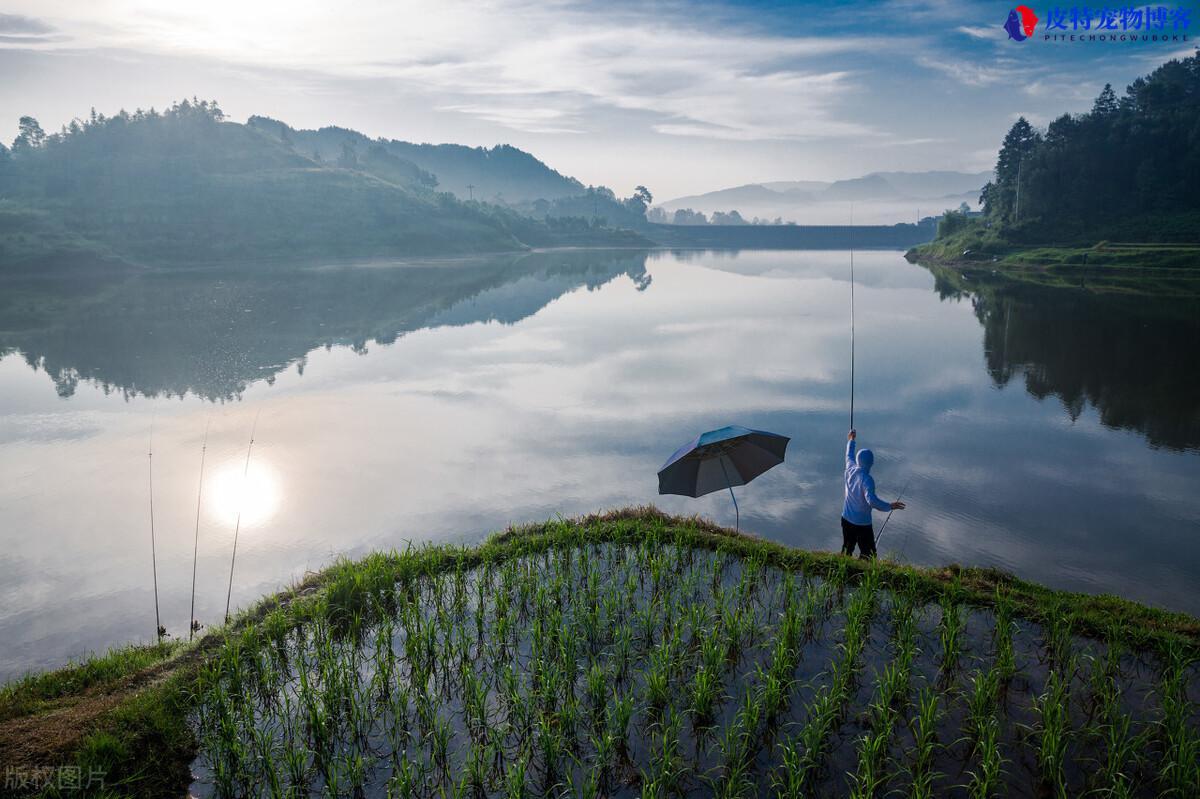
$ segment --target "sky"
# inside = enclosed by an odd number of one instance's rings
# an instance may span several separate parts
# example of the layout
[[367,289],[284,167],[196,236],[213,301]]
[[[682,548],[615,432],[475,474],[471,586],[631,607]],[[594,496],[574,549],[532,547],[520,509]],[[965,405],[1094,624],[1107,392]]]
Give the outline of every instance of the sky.
[[[1004,132],[1020,114],[1042,126],[1063,112],[1085,112],[1107,81],[1118,90],[1167,59],[1192,54],[1196,41],[1117,43],[1043,41],[1044,23],[1026,42],[1011,41],[1003,26],[1011,6],[997,2],[892,1],[807,3],[575,2],[571,0],[281,1],[0,0],[0,139],[11,141],[20,115],[30,114],[51,131],[94,108],[102,113],[165,106],[182,97],[214,98],[235,122],[260,113],[299,127],[337,125],[388,138],[485,146],[507,143],[528,150],[562,173],[627,194],[642,183],[660,200],[753,182],[850,178],[878,170],[989,170]],[[1193,30],[1200,31],[1200,10],[1190,3],[1179,6],[1191,12]],[[1031,5],[1043,20],[1053,6]]]

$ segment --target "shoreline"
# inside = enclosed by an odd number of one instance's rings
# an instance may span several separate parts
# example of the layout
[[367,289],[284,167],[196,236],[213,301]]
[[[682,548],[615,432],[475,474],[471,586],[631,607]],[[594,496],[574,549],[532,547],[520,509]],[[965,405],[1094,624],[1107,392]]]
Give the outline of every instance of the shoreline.
[[930,604],[945,600],[948,592],[973,609],[994,610],[999,600],[1011,606],[1016,616],[1037,625],[1064,618],[1074,633],[1138,652],[1159,653],[1179,648],[1195,657],[1200,651],[1200,620],[1187,614],[1153,608],[1120,597],[1057,591],[996,570],[947,565],[938,568],[905,566],[886,560],[863,562],[832,553],[803,550],[720,527],[697,517],[676,517],[649,507],[624,509],[575,519],[512,527],[471,546],[431,545],[402,552],[377,552],[355,561],[341,560],[238,613],[228,626],[209,630],[193,643],[177,642],[120,648],[59,669],[30,675],[0,687],[0,761],[28,769],[71,762],[85,769],[99,761],[120,775],[151,758],[164,766],[133,794],[149,796],[186,789],[189,766],[197,750],[190,726],[194,685],[207,663],[230,647],[246,646],[263,635],[287,633],[307,623],[317,608],[337,603],[348,611],[369,607],[369,596],[412,578],[465,570],[542,552],[605,544],[633,546],[650,538],[697,550],[761,560],[770,567],[827,580],[837,574],[851,583],[869,578],[889,590],[903,586]]

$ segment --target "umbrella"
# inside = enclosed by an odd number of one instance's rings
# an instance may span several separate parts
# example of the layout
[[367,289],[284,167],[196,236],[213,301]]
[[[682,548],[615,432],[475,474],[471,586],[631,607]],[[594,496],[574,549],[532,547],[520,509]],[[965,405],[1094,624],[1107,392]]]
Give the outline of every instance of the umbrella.
[[778,434],[736,426],[729,426],[704,433],[678,449],[658,472],[660,494],[673,494],[696,497],[727,488],[733,499],[737,526],[740,531],[740,513],[732,488],[746,484],[767,470],[783,462],[789,438]]

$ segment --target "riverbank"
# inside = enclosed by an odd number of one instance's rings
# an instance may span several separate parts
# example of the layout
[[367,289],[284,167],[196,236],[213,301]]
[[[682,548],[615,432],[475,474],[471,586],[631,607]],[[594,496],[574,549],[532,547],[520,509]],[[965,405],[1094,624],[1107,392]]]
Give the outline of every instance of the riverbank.
[[912,248],[905,255],[908,262],[967,269],[989,269],[1018,280],[1049,285],[1077,286],[1085,284],[1097,290],[1157,292],[1164,291],[1200,294],[1200,243],[1137,243],[1102,241],[1091,244],[1051,245],[1021,245],[1005,241],[982,227],[975,225],[964,230]]
[[[850,776],[898,786],[906,759],[924,757],[897,729],[934,691],[944,702],[938,726],[957,723],[972,708],[971,724],[999,726],[1003,759],[1032,756],[1039,778],[1073,788],[1093,779],[1071,763],[1091,752],[1092,720],[1067,712],[1060,734],[1081,726],[1056,766],[1038,760],[1053,729],[1041,728],[1050,693],[1074,690],[1116,714],[1114,702],[1091,693],[1097,684],[1128,690],[1134,727],[1148,731],[1134,776],[1166,787],[1194,777],[1200,736],[1188,703],[1197,683],[1200,620],[1111,597],[1057,592],[996,571],[953,566],[927,569],[800,550],[646,508],[509,529],[474,547],[434,546],[340,562],[261,602],[194,642],[124,649],[0,688],[0,760],[21,775],[101,775],[110,795],[180,795],[194,769],[204,775],[204,793],[236,795],[280,781],[317,787],[393,784],[399,774],[421,775],[421,785],[498,788],[550,779],[575,787],[582,773],[602,774],[608,785],[657,784],[667,789],[708,779],[763,787],[776,777],[834,791]],[[978,766],[979,752],[950,742],[961,733],[991,735],[982,727],[944,732],[928,766],[942,759]],[[343,755],[361,733],[407,758],[378,767]],[[316,714],[301,722],[270,698],[280,690]],[[1038,735],[1023,745],[1013,731],[1026,712]],[[1121,658],[1149,664],[1153,702],[1135,667]],[[280,713],[268,736],[249,721]],[[406,722],[392,730],[374,729],[372,718]],[[685,758],[680,738],[708,753]],[[886,713],[870,710],[882,690]],[[291,729],[300,738],[274,739],[280,729]]]

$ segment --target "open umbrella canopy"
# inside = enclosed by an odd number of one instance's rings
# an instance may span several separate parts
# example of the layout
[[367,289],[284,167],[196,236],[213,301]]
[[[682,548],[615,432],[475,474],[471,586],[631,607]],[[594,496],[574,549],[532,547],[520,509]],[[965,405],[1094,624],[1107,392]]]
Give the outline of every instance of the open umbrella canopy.
[[744,485],[774,466],[784,461],[785,450],[790,439],[784,435],[737,426],[729,426],[704,433],[678,449],[658,472],[660,494],[675,494],[692,497],[698,497],[719,490]]

